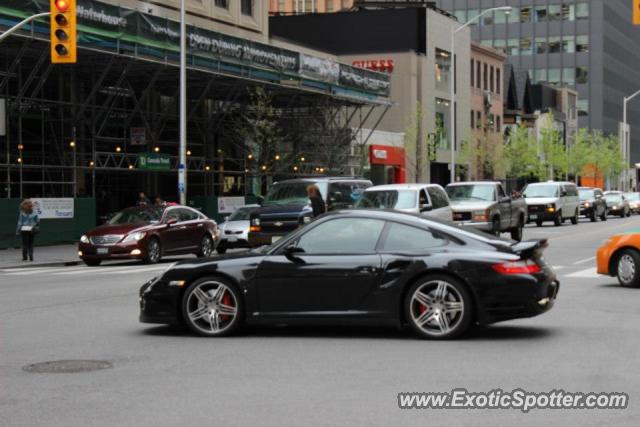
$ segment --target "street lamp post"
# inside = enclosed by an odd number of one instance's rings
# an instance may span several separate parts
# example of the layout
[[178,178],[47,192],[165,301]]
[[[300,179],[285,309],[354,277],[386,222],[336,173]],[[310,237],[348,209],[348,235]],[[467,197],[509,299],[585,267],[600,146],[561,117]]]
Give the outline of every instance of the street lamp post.
[[19,156],[18,160],[19,166],[19,183],[20,181],[19,189],[20,199],[23,199],[23,147],[24,149],[23,144],[18,144]]
[[450,178],[451,182],[455,182],[455,158],[456,136],[455,99],[456,66],[455,53],[455,35],[462,30],[484,15],[496,11],[503,11],[507,14],[512,10],[512,6],[504,6],[502,7],[496,7],[488,9],[470,19],[464,24],[454,29],[451,34],[451,71],[452,69],[450,88],[450,118],[451,128],[450,151],[451,158],[450,161]]
[[627,174],[629,158],[628,154],[630,149],[630,133],[628,128],[627,119],[627,106],[628,102],[640,94],[640,90],[635,92],[635,93],[628,97],[623,98],[623,141],[622,149],[624,150],[624,159],[627,167],[623,172],[623,190],[627,190],[628,179]]
[[186,101],[186,33],[185,10],[185,0],[181,0],[180,3],[180,90],[180,124],[178,174],[178,183],[179,201],[181,205],[186,205],[186,169],[187,165],[186,158],[186,145],[187,121],[186,112],[187,108]]

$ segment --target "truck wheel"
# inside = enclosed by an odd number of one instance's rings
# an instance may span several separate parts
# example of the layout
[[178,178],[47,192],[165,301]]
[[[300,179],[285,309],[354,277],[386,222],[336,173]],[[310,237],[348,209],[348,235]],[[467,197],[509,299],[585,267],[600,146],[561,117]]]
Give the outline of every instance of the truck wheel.
[[500,228],[500,220],[498,217],[494,217],[492,221],[492,226],[491,233],[497,236],[500,236],[501,233]]
[[563,222],[562,213],[561,211],[558,211],[555,216],[553,221],[555,226],[561,226]]
[[607,219],[607,211],[606,206],[603,210],[602,214],[601,214],[600,218],[602,221],[606,221]]
[[596,210],[594,209],[592,209],[591,213],[589,217],[589,218],[591,222],[597,222]]
[[571,219],[571,223],[574,225],[577,225],[578,223],[579,215],[579,211],[580,210],[576,209],[575,214]]
[[511,236],[512,240],[519,242],[522,240],[523,234],[523,225],[522,223],[515,227],[516,228],[511,229]]

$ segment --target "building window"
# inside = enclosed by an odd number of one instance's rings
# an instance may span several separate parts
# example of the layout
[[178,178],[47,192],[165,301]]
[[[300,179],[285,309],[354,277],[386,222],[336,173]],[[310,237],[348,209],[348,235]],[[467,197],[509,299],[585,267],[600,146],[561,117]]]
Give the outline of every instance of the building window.
[[[467,11],[467,19],[469,20],[479,15],[480,11],[479,9],[472,9]],[[468,25],[477,25],[478,21],[479,20],[474,20]]]
[[548,8],[548,20],[551,21],[559,21],[563,18],[562,17],[561,5],[549,5]]
[[467,14],[466,10],[456,10],[458,11],[454,11],[454,15],[458,21],[458,22],[462,23],[466,23],[466,20]]
[[574,21],[575,19],[575,5],[573,4],[563,4],[562,7],[562,19],[565,21]]
[[450,118],[449,114],[450,112],[450,103],[447,99],[436,98],[435,115],[436,137],[436,143],[439,148],[444,149],[448,148],[447,134],[449,134]]
[[547,6],[536,6],[535,9],[535,22],[546,22],[548,17]]
[[241,0],[241,13],[246,16],[253,16],[254,10],[254,0]]
[[482,126],[482,115],[481,111],[476,111],[476,128],[481,128]]
[[518,7],[513,7],[511,11],[508,15],[506,14],[505,14],[507,18],[507,22],[511,24],[512,23],[516,23],[520,22],[520,8]]
[[588,52],[589,50],[589,36],[587,35],[582,35],[580,36],[576,36],[576,52]]
[[471,87],[473,87],[475,86],[474,79],[474,74],[475,76],[474,69],[475,71],[474,63],[474,59],[471,59],[470,64],[470,83]]
[[576,106],[578,111],[578,116],[588,116],[589,114],[589,100],[587,99],[581,99],[576,102]]
[[575,84],[575,68],[564,68],[562,72],[562,78],[563,84],[570,86],[574,86]]
[[476,85],[478,89],[481,89],[481,63],[480,61],[476,61],[476,69],[477,73],[476,78]]
[[551,53],[560,53],[561,51],[561,44],[560,37],[549,37],[548,42],[548,52]]
[[228,0],[215,0],[214,5],[215,3],[215,6],[220,8],[227,9],[229,8]]
[[510,56],[516,56],[520,54],[519,43],[520,43],[519,39],[512,38],[514,39],[508,39],[507,42],[507,54]]
[[470,119],[470,123],[472,130],[475,126],[475,114],[474,110],[471,110]]
[[490,85],[490,90],[491,92],[495,92],[494,79],[494,68],[492,65],[490,68],[490,79],[489,77]]
[[575,70],[575,80],[577,84],[587,84],[588,82],[588,71],[586,67],[576,67]]
[[501,70],[502,69],[498,68],[496,70],[496,93],[499,94],[501,93],[501,88],[502,84],[501,79]]
[[543,83],[547,82],[547,69],[536,69],[534,72],[534,82],[537,83]]
[[501,118],[500,116],[496,116],[496,132],[501,132]]
[[330,13],[334,11],[334,5],[333,0],[327,0],[325,8],[326,10],[326,12]]
[[493,40],[491,39],[483,39],[482,41],[481,39],[481,44],[489,47],[493,47]]
[[532,8],[530,7],[523,7],[521,8],[520,17],[520,22],[523,23],[528,23],[532,21]]
[[483,88],[485,91],[488,90],[488,64],[484,63],[483,66]]
[[575,36],[571,35],[566,35],[562,37],[562,52],[567,53],[574,53],[575,51]]
[[507,23],[507,17],[508,15],[503,11],[496,11],[494,15],[494,23],[497,24],[503,24]]
[[506,40],[504,39],[496,39],[498,40],[494,40],[493,47],[497,49],[499,49],[503,51],[506,51]]
[[577,20],[584,20],[589,18],[589,4],[585,2],[586,3],[577,3],[575,7],[575,15]]
[[552,68],[548,70],[548,83],[552,85],[559,86],[561,83],[561,69],[557,68]]
[[451,57],[450,52],[441,49],[435,48],[435,65],[436,71],[435,75],[436,81],[436,88],[440,90],[448,90],[450,85]]
[[533,51],[532,41],[530,37],[524,37],[520,39],[520,55],[532,55]]
[[536,37],[535,40],[535,46],[536,54],[543,54],[547,53],[547,41],[546,37]]
[[488,13],[482,17],[483,21],[483,25],[493,25],[494,23],[494,14],[495,13],[491,12],[489,13]]

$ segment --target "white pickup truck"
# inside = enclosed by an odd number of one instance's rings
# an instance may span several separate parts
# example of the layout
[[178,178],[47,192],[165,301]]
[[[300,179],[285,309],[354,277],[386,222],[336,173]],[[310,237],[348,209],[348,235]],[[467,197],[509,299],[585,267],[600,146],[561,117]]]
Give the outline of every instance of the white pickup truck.
[[519,242],[522,238],[522,233],[527,217],[527,208],[525,200],[521,198],[513,198],[505,193],[503,186],[500,182],[490,182],[479,181],[475,182],[458,182],[447,185],[446,190],[451,202],[454,222],[462,226],[469,226],[498,235],[503,232],[510,232],[513,239]]

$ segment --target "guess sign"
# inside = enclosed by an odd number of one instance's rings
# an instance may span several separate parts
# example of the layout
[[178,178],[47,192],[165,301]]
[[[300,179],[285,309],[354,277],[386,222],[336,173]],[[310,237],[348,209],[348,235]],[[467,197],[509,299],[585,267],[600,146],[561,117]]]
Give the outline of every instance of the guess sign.
[[368,69],[374,71],[392,73],[394,69],[394,59],[375,59],[373,60],[356,60],[351,63],[355,67]]

